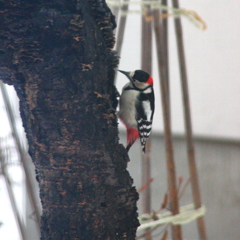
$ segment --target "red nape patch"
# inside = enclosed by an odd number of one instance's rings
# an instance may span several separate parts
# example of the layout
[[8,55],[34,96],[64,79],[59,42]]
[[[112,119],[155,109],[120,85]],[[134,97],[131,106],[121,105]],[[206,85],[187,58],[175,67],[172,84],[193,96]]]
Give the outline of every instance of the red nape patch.
[[127,127],[127,145],[131,145],[130,146],[138,139],[139,135],[138,130],[134,128],[130,127]]
[[153,78],[150,76],[147,81],[146,83],[150,85],[153,85]]

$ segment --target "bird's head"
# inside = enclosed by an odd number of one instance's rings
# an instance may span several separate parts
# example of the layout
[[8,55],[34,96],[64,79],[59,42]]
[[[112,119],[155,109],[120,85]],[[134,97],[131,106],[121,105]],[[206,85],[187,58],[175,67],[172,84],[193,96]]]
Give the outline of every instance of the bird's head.
[[153,86],[153,80],[151,76],[146,72],[142,70],[137,70],[130,72],[123,71],[121,70],[117,70],[127,76],[129,80],[130,80],[134,87],[141,89],[145,89],[151,86]]

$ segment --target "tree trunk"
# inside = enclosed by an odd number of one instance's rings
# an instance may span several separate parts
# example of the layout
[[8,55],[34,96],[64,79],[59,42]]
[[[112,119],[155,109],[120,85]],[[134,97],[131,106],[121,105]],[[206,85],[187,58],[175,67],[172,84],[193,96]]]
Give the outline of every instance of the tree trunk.
[[136,203],[138,196],[126,168],[129,159],[123,146],[118,143],[118,129],[115,109],[117,104],[115,87],[113,81],[118,59],[111,50],[114,44],[113,29],[115,25],[115,20],[104,0],[45,0],[39,1],[21,0],[1,0],[0,5],[0,78],[6,83],[14,86],[20,100],[20,110],[29,145],[29,152],[35,165],[40,188],[40,194],[43,211],[41,222],[41,240],[71,240],[83,239],[94,240],[135,239],[135,234],[138,224],[136,208]]

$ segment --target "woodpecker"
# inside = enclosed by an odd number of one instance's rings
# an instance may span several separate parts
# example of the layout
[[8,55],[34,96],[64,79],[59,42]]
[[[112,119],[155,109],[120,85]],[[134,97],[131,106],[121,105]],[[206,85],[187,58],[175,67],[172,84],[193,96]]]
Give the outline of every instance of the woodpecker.
[[151,76],[146,72],[141,70],[137,70],[130,72],[119,70],[117,70],[126,75],[130,82],[125,85],[122,90],[122,93],[120,97],[120,108],[118,114],[119,118],[126,127],[127,133],[127,145],[126,149],[128,153],[130,148],[139,137],[141,142],[142,150],[145,154],[145,147],[146,141],[150,134],[151,133],[153,116],[155,107],[155,100],[153,86],[153,80]]

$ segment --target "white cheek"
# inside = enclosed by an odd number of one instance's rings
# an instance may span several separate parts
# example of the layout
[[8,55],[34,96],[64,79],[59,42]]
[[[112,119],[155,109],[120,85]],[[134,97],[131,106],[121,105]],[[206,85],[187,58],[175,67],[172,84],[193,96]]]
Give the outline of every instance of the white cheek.
[[[143,89],[149,86],[148,84],[141,82],[140,82],[136,80],[135,81],[134,83],[137,88]],[[145,92],[144,90],[144,93],[148,93],[150,92]]]
[[152,91],[152,89],[150,88],[148,88],[142,92],[146,93],[145,94],[151,93]]

